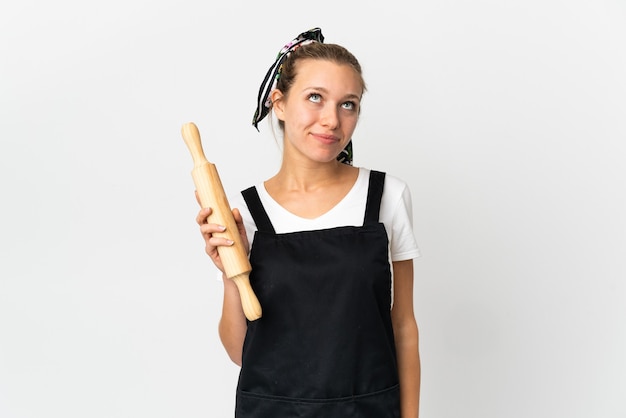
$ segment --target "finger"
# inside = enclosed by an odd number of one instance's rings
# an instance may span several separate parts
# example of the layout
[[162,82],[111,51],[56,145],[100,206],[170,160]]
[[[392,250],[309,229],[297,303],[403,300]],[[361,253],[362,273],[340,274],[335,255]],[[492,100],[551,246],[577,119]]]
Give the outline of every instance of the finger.
[[216,224],[210,224],[206,223],[200,225],[200,230],[202,234],[207,235],[211,235],[214,233],[218,233],[223,232],[227,229],[224,226]]
[[226,238],[212,236],[207,242],[207,244],[213,247],[227,246],[232,246],[234,243],[234,241]]
[[204,208],[199,211],[199,212],[196,218],[196,222],[200,225],[207,224],[208,220],[208,218],[212,212],[212,208]]
[[234,208],[232,211],[233,215],[234,218],[237,223],[242,223],[243,221],[241,214],[238,208]]
[[234,219],[235,219],[238,230],[242,240],[242,244],[244,245],[244,248],[248,249],[249,245],[245,227],[240,211],[236,208],[235,207],[232,211]]
[[237,227],[240,232],[244,232],[245,234],[245,226],[243,222],[243,219],[240,212],[237,208],[236,208],[232,210],[233,216]]

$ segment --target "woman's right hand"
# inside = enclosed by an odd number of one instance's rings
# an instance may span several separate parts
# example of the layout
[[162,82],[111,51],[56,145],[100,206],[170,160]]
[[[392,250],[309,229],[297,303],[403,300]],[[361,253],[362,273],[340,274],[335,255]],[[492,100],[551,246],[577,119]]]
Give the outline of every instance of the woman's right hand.
[[[218,247],[223,246],[230,246],[234,244],[232,240],[222,237],[213,236],[213,234],[225,232],[225,226],[208,222],[208,217],[213,213],[211,208],[202,208],[196,217],[196,221],[200,227],[201,233],[205,241],[205,250],[216,266],[220,270],[224,273],[224,268],[218,252]],[[236,223],[242,244],[248,253],[249,245],[242,218],[238,209],[233,209],[232,213]]]
[[220,237],[213,237],[213,233],[225,232],[225,227],[221,225],[210,223],[208,221],[208,217],[213,213],[211,208],[202,208],[196,217],[196,221],[200,227],[200,231],[205,243],[205,250],[217,268],[224,272],[224,268],[217,250],[218,245],[227,246],[233,245],[233,241]]

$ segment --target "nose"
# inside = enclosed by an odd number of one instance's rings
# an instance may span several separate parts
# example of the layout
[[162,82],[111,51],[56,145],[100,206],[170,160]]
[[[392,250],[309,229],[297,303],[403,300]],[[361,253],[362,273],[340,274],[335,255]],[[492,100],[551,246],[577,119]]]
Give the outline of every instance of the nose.
[[339,117],[338,110],[335,105],[327,104],[322,110],[320,117],[320,121],[322,125],[330,129],[334,129],[338,127],[339,123]]

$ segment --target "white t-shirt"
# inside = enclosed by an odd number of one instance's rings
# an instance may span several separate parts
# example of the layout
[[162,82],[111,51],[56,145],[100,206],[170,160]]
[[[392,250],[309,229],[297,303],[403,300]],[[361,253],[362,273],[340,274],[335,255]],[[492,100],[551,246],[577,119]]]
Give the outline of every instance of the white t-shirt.
[[[364,218],[367,195],[368,191],[370,170],[365,168],[359,168],[359,175],[353,187],[341,201],[329,211],[314,219],[302,218],[288,211],[275,201],[267,192],[262,182],[257,184],[256,188],[262,203],[271,221],[276,233],[285,233],[332,228],[342,226],[362,226]],[[389,240],[389,257],[391,261],[401,261],[415,258],[419,256],[419,250],[414,236],[412,222],[412,204],[410,191],[405,182],[387,174],[381,203],[379,221],[384,224]],[[257,229],[241,193],[228,198],[231,208],[238,208],[243,218],[249,243],[252,245],[254,234]]]

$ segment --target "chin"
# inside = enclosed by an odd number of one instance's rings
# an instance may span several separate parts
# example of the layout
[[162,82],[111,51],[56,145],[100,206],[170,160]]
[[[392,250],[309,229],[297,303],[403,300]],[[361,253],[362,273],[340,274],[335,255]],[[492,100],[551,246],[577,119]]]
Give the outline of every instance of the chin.
[[324,154],[326,155],[318,155],[311,158],[313,160],[320,163],[329,163],[335,161],[338,155],[328,154]]

